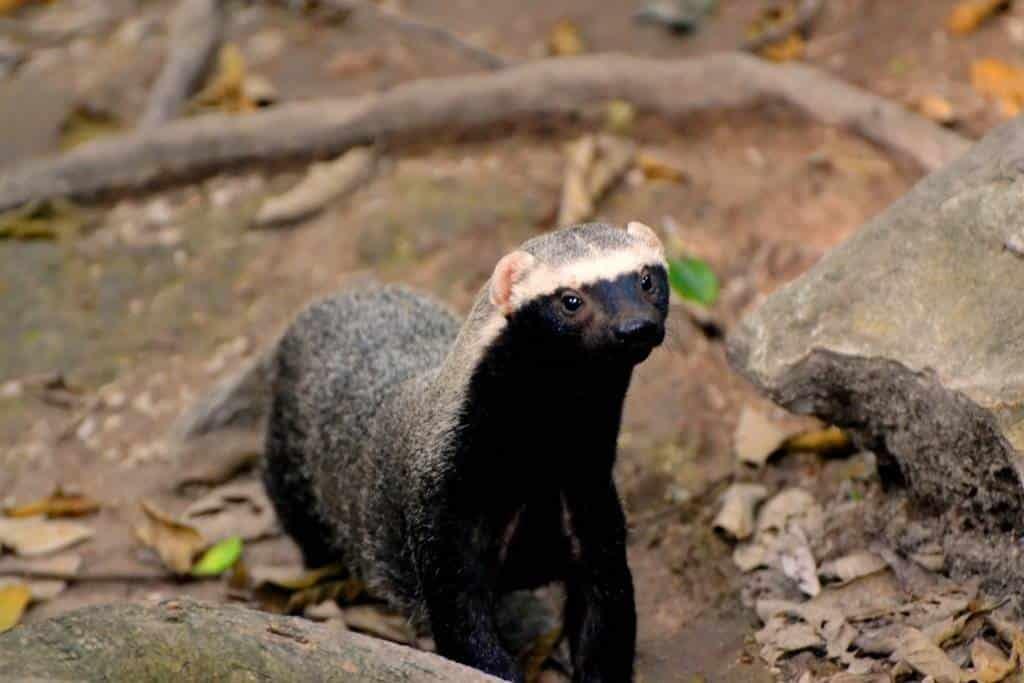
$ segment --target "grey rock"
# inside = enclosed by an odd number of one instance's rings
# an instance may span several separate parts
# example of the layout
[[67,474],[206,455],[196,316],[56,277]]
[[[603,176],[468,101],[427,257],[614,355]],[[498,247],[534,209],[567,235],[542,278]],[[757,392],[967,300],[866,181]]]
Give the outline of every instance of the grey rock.
[[744,320],[729,341],[729,357],[733,366],[780,404],[797,413],[812,414],[851,430],[860,445],[879,454],[879,470],[886,484],[902,488],[914,504],[947,530],[946,550],[966,573],[990,572],[989,579],[1003,586],[1024,575],[1024,564],[1015,548],[1024,526],[1024,326],[1024,260],[1008,246],[1024,224],[1024,118],[997,128],[959,160],[923,180],[907,195],[826,256],[815,268],[774,294]]
[[215,386],[209,393],[204,395],[185,413],[178,419],[172,429],[172,440],[179,444],[209,433],[229,428],[263,432],[269,401],[269,375],[274,345],[266,351]]

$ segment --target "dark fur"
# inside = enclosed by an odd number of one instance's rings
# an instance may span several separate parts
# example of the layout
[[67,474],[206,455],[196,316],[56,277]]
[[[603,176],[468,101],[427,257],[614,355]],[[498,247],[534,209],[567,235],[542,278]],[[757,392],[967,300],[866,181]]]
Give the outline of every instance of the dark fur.
[[[668,296],[664,269],[654,268],[655,292],[640,292],[636,273],[584,289],[584,314],[565,315],[559,292],[519,308],[468,374],[449,436],[439,440],[434,427],[451,407],[437,369],[454,336],[455,323],[443,309],[411,293],[384,287],[380,292],[335,297],[304,314],[285,337],[278,355],[268,438],[266,484],[284,525],[312,565],[342,559],[379,594],[431,627],[440,654],[509,680],[523,680],[495,625],[494,605],[506,592],[564,580],[567,594],[565,621],[573,659],[574,681],[629,681],[632,675],[636,625],[632,583],[626,560],[626,524],[612,476],[623,401],[634,365],[662,341]],[[614,326],[638,317],[653,321],[643,340],[626,343],[615,339]],[[359,370],[366,365],[377,368],[383,377]],[[408,314],[431,317],[430,321],[409,321]],[[363,329],[366,339],[354,340],[353,328]]]

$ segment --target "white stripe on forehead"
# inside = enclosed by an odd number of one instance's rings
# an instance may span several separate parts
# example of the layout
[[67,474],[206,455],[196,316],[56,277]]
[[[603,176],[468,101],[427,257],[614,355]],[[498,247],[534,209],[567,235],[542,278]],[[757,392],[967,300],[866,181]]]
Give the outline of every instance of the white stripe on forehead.
[[580,288],[604,280],[613,280],[626,273],[637,272],[645,266],[666,266],[663,252],[644,244],[634,244],[616,249],[593,254],[556,266],[539,263],[513,286],[511,295],[512,309],[517,309],[533,299],[551,294],[561,288]]

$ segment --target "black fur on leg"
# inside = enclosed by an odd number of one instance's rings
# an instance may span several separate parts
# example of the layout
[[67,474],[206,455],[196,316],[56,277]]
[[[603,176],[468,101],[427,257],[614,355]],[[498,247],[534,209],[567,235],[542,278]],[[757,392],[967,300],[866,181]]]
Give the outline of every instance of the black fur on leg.
[[636,613],[631,573],[627,565],[625,520],[614,485],[610,480],[567,488],[566,499],[572,534],[577,542],[574,562],[566,582],[567,592],[565,627],[572,653],[574,683],[603,683],[632,681],[636,634]]

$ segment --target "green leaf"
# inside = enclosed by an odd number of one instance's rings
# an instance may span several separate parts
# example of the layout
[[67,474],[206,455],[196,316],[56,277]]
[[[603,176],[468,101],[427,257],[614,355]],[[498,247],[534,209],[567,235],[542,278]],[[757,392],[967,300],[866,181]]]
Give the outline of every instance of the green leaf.
[[707,306],[712,305],[718,297],[719,289],[718,279],[708,264],[700,259],[685,257],[669,261],[669,281],[673,289],[681,296]]
[[234,536],[221,541],[208,549],[193,567],[191,571],[193,576],[202,577],[217,576],[232,567],[241,555],[243,548],[242,537]]

